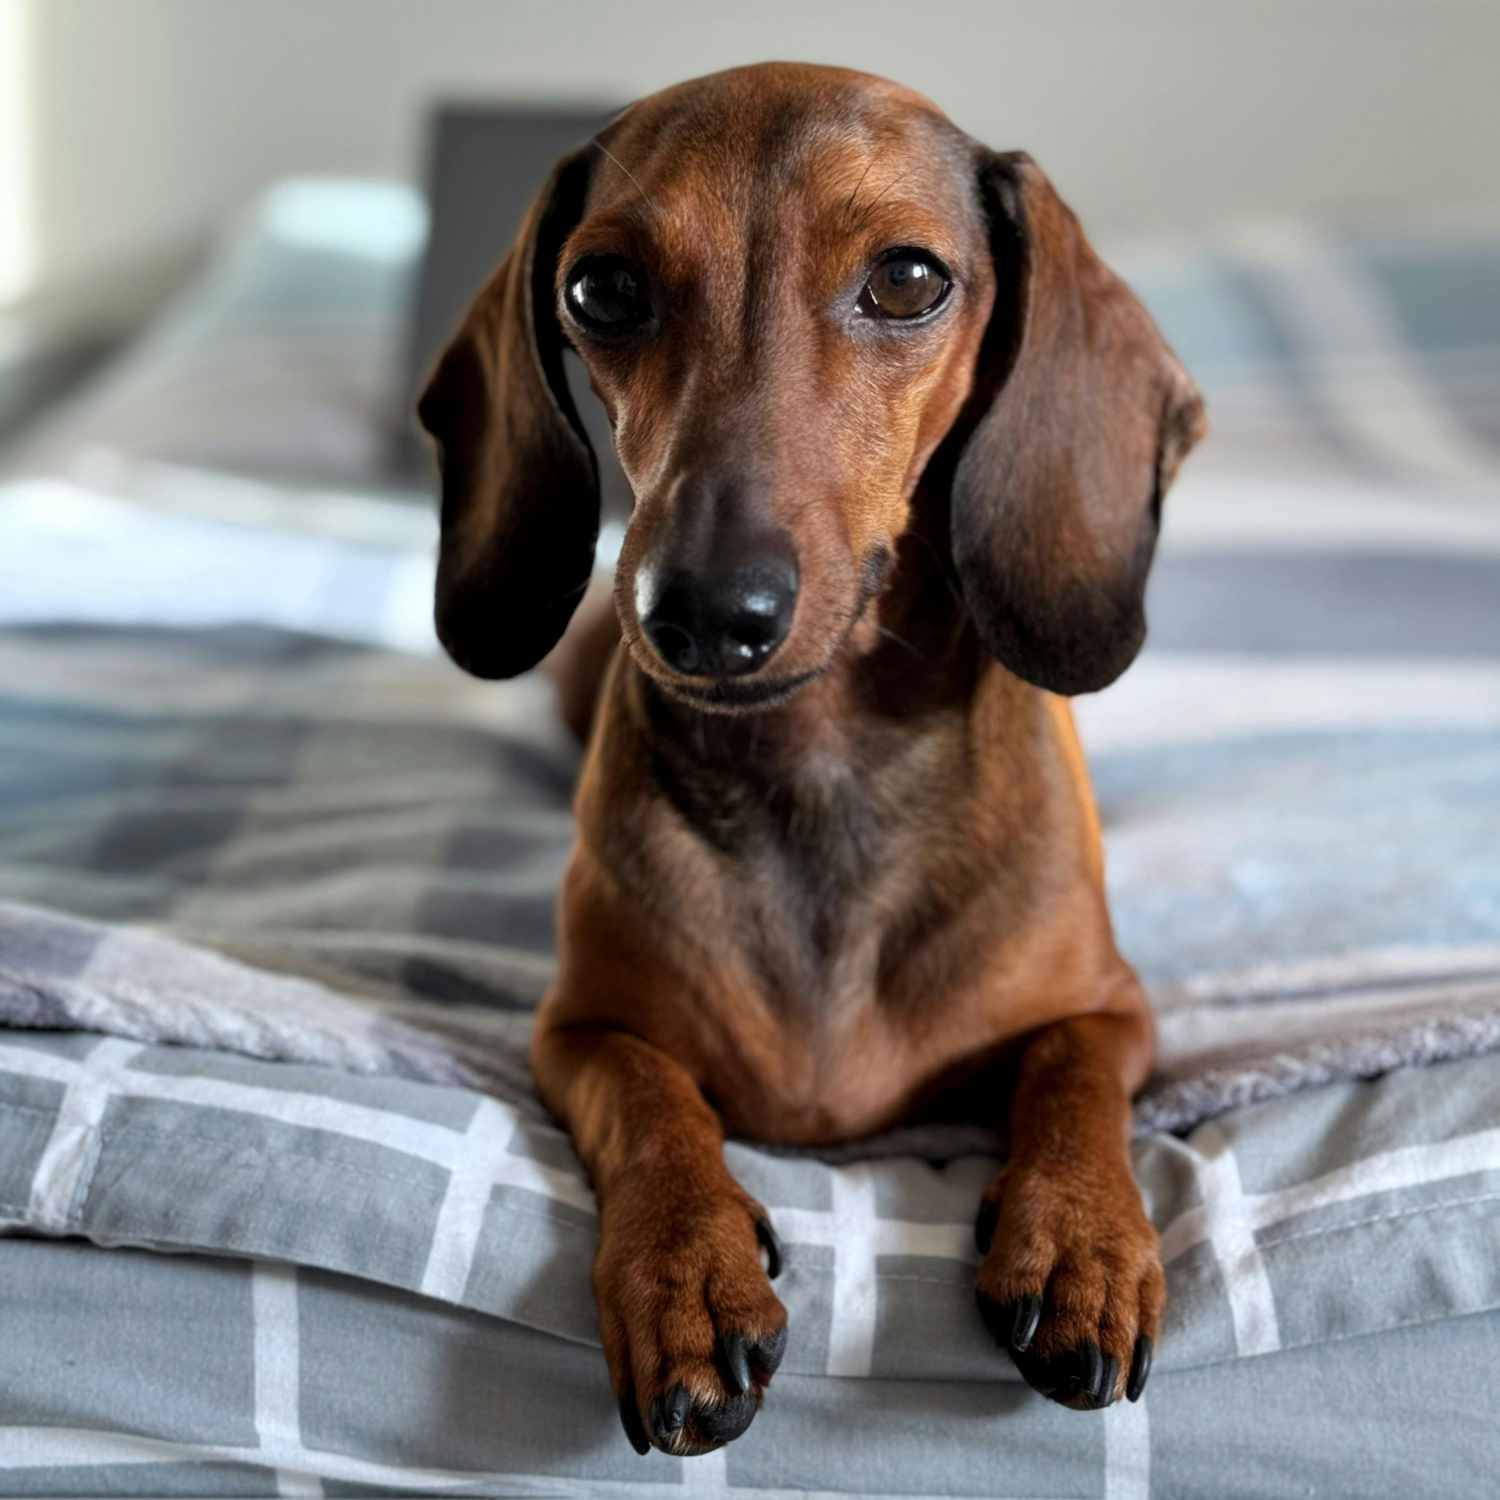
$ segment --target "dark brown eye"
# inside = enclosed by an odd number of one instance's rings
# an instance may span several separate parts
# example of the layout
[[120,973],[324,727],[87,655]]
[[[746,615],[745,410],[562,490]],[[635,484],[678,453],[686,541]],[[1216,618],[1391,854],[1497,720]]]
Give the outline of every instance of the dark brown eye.
[[586,327],[599,332],[615,332],[637,326],[649,320],[652,310],[640,275],[630,263],[618,256],[604,256],[584,261],[570,272],[565,283],[565,300],[573,317]]
[[899,253],[885,260],[876,268],[863,289],[857,306],[866,315],[894,319],[914,318],[933,309],[943,299],[951,283],[938,264],[928,257],[914,253]]

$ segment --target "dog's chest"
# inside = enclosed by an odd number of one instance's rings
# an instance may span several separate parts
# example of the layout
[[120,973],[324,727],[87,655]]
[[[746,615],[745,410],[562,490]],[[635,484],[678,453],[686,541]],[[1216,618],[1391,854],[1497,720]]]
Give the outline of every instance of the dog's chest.
[[713,851],[719,910],[729,914],[731,940],[776,1011],[821,1026],[843,1024],[859,1007],[877,1004],[892,931],[910,928],[928,897],[921,877],[930,843],[941,838],[947,804],[937,791],[955,773],[946,736],[906,737],[898,748],[834,733],[790,750],[779,746],[731,778],[718,773],[677,787],[674,799]]

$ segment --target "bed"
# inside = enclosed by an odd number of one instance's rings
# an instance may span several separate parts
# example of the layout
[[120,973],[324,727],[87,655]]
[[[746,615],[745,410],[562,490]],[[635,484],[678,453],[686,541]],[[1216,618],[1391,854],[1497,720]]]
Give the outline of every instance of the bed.
[[[468,682],[435,652],[428,622],[433,523],[421,479],[387,467],[402,391],[388,372],[422,242],[422,203],[395,184],[304,181],[277,189],[188,299],[118,367],[12,458],[0,486],[0,995],[36,994],[5,933],[42,929],[49,982],[78,1002],[65,1021],[0,1030],[0,1490],[17,1494],[654,1494],[1161,1497],[1483,1494],[1500,1460],[1500,691],[1500,239],[1494,224],[1338,234],[1287,228],[1201,246],[1123,246],[1116,255],[1206,389],[1217,432],[1171,497],[1145,655],[1118,686],[1077,706],[1104,822],[1117,937],[1157,1003],[1167,1063],[1137,1110],[1136,1169],[1166,1257],[1171,1306],[1144,1401],[1080,1416],[1035,1397],[986,1338],[972,1305],[972,1211],[994,1162],[985,1141],[903,1142],[833,1160],[728,1147],[731,1168],[769,1206],[784,1242],[791,1345],[765,1410],[745,1438],[707,1459],[636,1458],[619,1432],[586,1283],[597,1219],[575,1158],[512,1064],[548,975],[575,757],[538,682]],[[311,982],[499,1064],[483,1078],[309,1057],[266,1036],[208,1046],[152,1040],[121,1019],[147,933],[186,941],[292,983]]]

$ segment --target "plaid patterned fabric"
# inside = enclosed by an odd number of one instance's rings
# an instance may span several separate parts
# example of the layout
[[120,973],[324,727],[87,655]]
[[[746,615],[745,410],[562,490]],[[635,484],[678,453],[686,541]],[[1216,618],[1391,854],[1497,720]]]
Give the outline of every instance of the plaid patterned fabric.
[[[487,689],[436,663],[233,632],[224,636],[31,635],[0,669],[0,685],[30,701],[33,723],[15,753],[16,792],[32,806],[0,840],[0,1022],[89,1026],[127,1036],[438,1078],[485,1076],[508,1099],[533,1108],[524,1059],[526,1015],[551,973],[551,909],[572,834],[565,804],[577,751],[561,742],[539,683]],[[1108,830],[1114,918],[1126,951],[1154,989],[1160,1029],[1157,1073],[1137,1104],[1138,1129],[1186,1128],[1227,1108],[1333,1079],[1473,1053],[1500,1044],[1500,960],[1487,897],[1500,804],[1472,795],[1494,753],[1500,674],[1491,663],[1412,667],[1380,660],[1227,662],[1153,651],[1117,690],[1079,708]],[[377,1047],[358,1011],[322,1017],[333,995],[226,966],[202,953],[3,907],[6,896],[110,919],[157,922],[268,967],[328,980],[446,1037],[454,1059],[420,1064],[416,1039],[387,1032]],[[858,1148],[867,1154],[995,1149],[995,1132],[929,1128]],[[1350,848],[1345,829],[1381,828],[1380,852]],[[116,792],[80,800],[78,790],[98,773]],[[40,735],[65,749],[45,758],[25,754]],[[1334,792],[1323,775],[1333,755],[1344,767]],[[491,726],[463,722],[481,704]]]
[[402,354],[417,265],[426,241],[428,213],[420,194],[404,183],[375,179],[307,177],[273,184],[232,232],[210,266],[128,351],[79,396],[48,415],[7,460],[18,471],[58,477],[121,454],[220,475],[247,475],[308,485],[411,490],[390,474],[391,439],[409,428]]
[[1290,222],[1245,226],[1192,248],[1124,249],[1111,260],[1142,296],[1208,398],[1214,438],[1192,462],[1199,476],[1238,482],[1272,479],[1304,490],[1325,485],[1410,488],[1493,500],[1500,489],[1500,220],[1493,217],[1397,230],[1333,230]]
[[[107,1244],[218,1252],[304,1267],[304,1271],[182,1270],[205,1287],[190,1359],[158,1377],[156,1412],[187,1402],[193,1420],[122,1416],[117,1379],[82,1414],[44,1383],[26,1396],[41,1417],[0,1424],[0,1472],[39,1486],[78,1484],[87,1458],[101,1487],[152,1488],[175,1463],[206,1460],[222,1486],[325,1481],[521,1493],[639,1481],[648,1466],[696,1493],[703,1467],[655,1456],[640,1467],[614,1429],[587,1282],[595,1222],[592,1200],[566,1141],[535,1113],[471,1091],[82,1035],[10,1032],[0,1044],[0,1213],[15,1226]],[[443,664],[254,630],[199,634],[58,629],[0,636],[0,777],[10,811],[0,831],[0,896],[165,927],[267,967],[322,978],[462,1039],[520,1029],[550,970],[552,896],[570,833],[565,807],[573,762],[537,684],[476,685]],[[966,1154],[940,1168],[902,1157],[837,1165],[729,1147],[732,1169],[771,1209],[787,1246],[792,1343],[772,1404],[748,1438],[705,1467],[733,1489],[1036,1495],[1047,1472],[1069,1476],[1067,1492],[1171,1493],[1178,1476],[1170,1391],[1190,1404],[1243,1357],[1317,1348],[1500,1306],[1494,1254],[1500,1060],[1484,1057],[1242,1109],[1181,1139],[1156,1132],[1137,1142],[1136,1165],[1168,1257],[1172,1316],[1146,1406],[1114,1410],[1095,1425],[1031,1397],[988,1344],[972,1308],[972,1210],[994,1159]],[[1492,1004],[1500,961],[1483,943],[1500,804],[1474,796],[1500,738],[1500,673],[1483,661],[1444,668],[1351,658],[1331,677],[1322,658],[1217,663],[1218,690],[1200,690],[1203,657],[1160,651],[1082,714],[1108,830],[1114,908],[1123,944],[1161,991],[1217,1006],[1261,1040],[1294,1025],[1307,1000],[1348,986],[1348,963],[1319,971],[1317,954],[1362,952],[1364,989],[1440,1006],[1462,985]],[[417,1371],[440,1371],[467,1340],[501,1362],[479,1382],[503,1421],[412,1376],[391,1396],[384,1362],[349,1352],[394,1330]],[[189,1371],[213,1353],[249,1285],[251,1325],[234,1378],[255,1397],[234,1441]],[[1326,836],[1379,816],[1394,853],[1386,864]],[[1245,673],[1256,673],[1278,737],[1245,740]],[[1339,755],[1345,793],[1364,805],[1330,807],[1326,766]],[[567,1393],[566,1418],[533,1409],[559,1381]],[[998,1422],[1018,1457],[994,1472]],[[1434,670],[1468,694],[1421,691]],[[1452,795],[1466,808],[1461,821],[1430,801]],[[1247,872],[1244,809],[1257,808]],[[303,1365],[285,1366],[292,1321]]]
[[[1454,1023],[1483,1020],[1499,999],[1500,521],[1494,465],[1500,331],[1486,323],[1500,269],[1492,237],[1243,239],[1165,261],[1119,257],[1208,391],[1218,434],[1174,492],[1151,601],[1152,648],[1117,690],[1077,705],[1107,831],[1112,906],[1122,945],[1158,995],[1169,1060],[1208,1008],[1229,1069],[1262,1048],[1246,1106],[1178,1137],[1162,1129],[1197,1115],[1188,1079],[1166,1076],[1134,1156],[1169,1266],[1170,1321],[1146,1401],[1084,1418],[1036,1399],[989,1344],[972,1308],[972,1210],[993,1159],[812,1161],[729,1147],[731,1167],[769,1206],[786,1244],[792,1343],[766,1411],[744,1439],[709,1460],[635,1459],[616,1428],[587,1290],[594,1208],[565,1140],[528,1110],[466,1090],[81,1034],[0,1033],[0,1216],[31,1236],[0,1241],[0,1490],[15,1493],[654,1493],[1161,1496],[1484,1493],[1496,1466],[1500,1063],[1492,1054],[1294,1094],[1263,1042],[1342,1014],[1339,1058],[1376,1074],[1398,1017],[1409,1056],[1442,1057]],[[69,447],[48,473],[0,491],[0,619],[31,624],[0,635],[0,898],[157,927],[269,969],[322,980],[457,1039],[519,1034],[548,977],[573,761],[537,684],[472,684],[436,660],[329,641],[427,646],[421,573],[431,522],[302,487],[234,492],[146,455],[101,461]],[[79,550],[103,514],[119,524],[92,561]]]
[[[941,1170],[901,1158],[839,1167],[728,1149],[732,1170],[769,1205],[788,1254],[778,1289],[790,1312],[791,1342],[768,1407],[746,1439],[708,1460],[636,1459],[618,1434],[586,1283],[597,1222],[590,1192],[561,1134],[487,1097],[398,1080],[361,1078],[85,1035],[12,1034],[0,1047],[0,1214],[99,1244],[218,1249],[257,1259],[252,1270],[210,1261],[114,1261],[96,1251],[0,1241],[0,1314],[6,1318],[0,1389],[17,1392],[0,1427],[0,1489],[152,1493],[309,1493],[314,1480],[465,1493],[642,1493],[717,1485],[752,1494],[1209,1494],[1204,1432],[1177,1446],[1196,1421],[1233,1442],[1237,1356],[1279,1354],[1252,1389],[1284,1387],[1254,1418],[1262,1422],[1300,1399],[1318,1413],[1315,1469],[1350,1439],[1328,1394],[1354,1371],[1368,1410],[1411,1409],[1424,1370],[1445,1388],[1454,1346],[1411,1330],[1499,1306],[1500,1058],[1446,1065],[1440,1080],[1411,1070],[1242,1111],[1183,1140],[1159,1134],[1137,1144],[1135,1165],[1164,1246],[1171,1296],[1157,1374],[1143,1403],[1082,1420],[1034,1396],[990,1343],[973,1308],[972,1210],[994,1161],[966,1157]],[[1492,1414],[1459,1400],[1434,1415],[1424,1442],[1448,1445],[1446,1480],[1472,1476],[1493,1435]],[[1361,1494],[1409,1494],[1377,1466],[1358,1471]],[[64,1364],[47,1350],[85,1351]]]

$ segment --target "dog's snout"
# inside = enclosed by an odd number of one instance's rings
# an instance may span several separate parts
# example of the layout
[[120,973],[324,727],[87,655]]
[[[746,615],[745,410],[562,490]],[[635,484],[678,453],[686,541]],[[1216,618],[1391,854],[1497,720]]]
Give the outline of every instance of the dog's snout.
[[798,573],[795,560],[780,549],[716,572],[700,573],[678,568],[662,572],[641,620],[644,631],[658,655],[675,672],[688,676],[717,677],[744,675],[764,664],[789,633],[797,593]]

